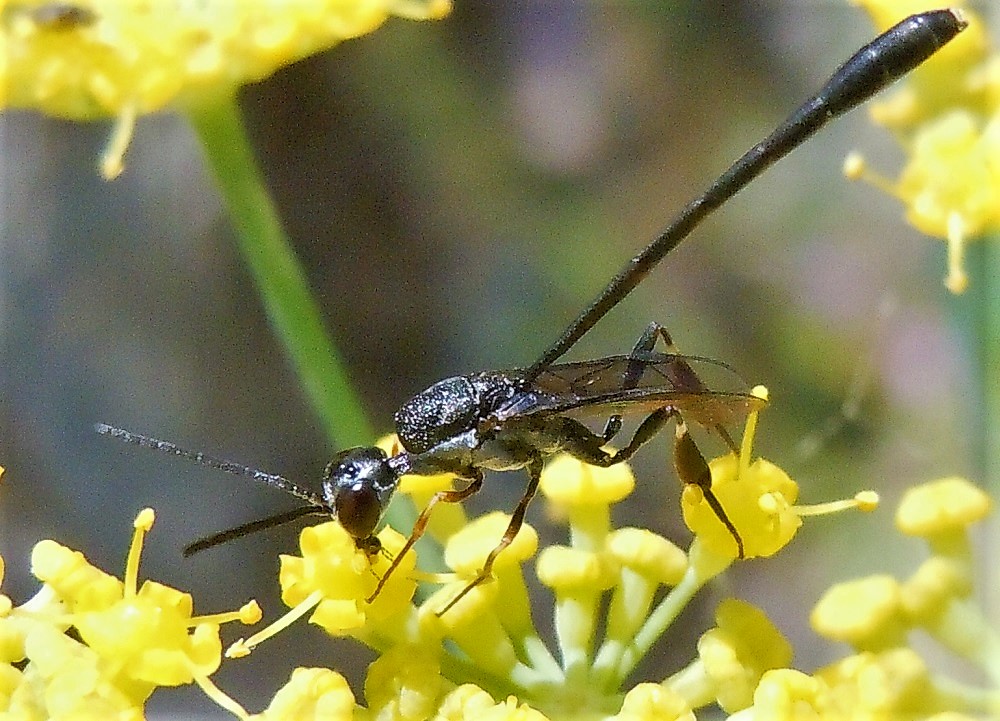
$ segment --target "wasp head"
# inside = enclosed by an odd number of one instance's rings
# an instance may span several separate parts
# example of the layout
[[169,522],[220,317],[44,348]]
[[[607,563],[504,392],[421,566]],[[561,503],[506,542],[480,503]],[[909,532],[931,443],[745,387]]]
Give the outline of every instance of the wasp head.
[[335,510],[338,521],[349,534],[360,541],[371,539],[398,483],[399,474],[391,467],[386,453],[377,447],[357,447],[340,452],[327,466],[322,482],[324,499]]

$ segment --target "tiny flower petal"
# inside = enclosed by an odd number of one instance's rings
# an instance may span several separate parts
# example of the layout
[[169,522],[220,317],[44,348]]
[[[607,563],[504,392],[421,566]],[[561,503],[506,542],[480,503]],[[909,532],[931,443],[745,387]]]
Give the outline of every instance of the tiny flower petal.
[[347,682],[340,674],[326,668],[296,668],[292,673],[290,679],[274,696],[270,704],[260,717],[264,721],[298,721],[302,719],[323,719],[329,721],[353,721],[356,707],[355,699]]
[[563,506],[588,505],[610,505],[627,497],[635,488],[635,478],[627,464],[620,463],[604,468],[588,465],[566,454],[561,454],[547,464],[542,473],[539,490],[551,503]]
[[611,721],[696,721],[696,717],[683,698],[670,689],[658,684],[642,683],[632,688],[625,696],[620,712],[612,717]]
[[879,650],[900,645],[905,637],[907,620],[903,611],[900,584],[893,577],[886,575],[875,575],[838,584],[828,589],[815,606],[810,617],[811,624],[816,632],[828,638],[847,642],[856,648],[864,650]]
[[896,524],[900,531],[908,535],[927,537],[964,531],[970,526],[985,518],[991,512],[991,500],[985,493],[963,478],[954,476],[912,488],[907,491],[899,505],[896,516]]

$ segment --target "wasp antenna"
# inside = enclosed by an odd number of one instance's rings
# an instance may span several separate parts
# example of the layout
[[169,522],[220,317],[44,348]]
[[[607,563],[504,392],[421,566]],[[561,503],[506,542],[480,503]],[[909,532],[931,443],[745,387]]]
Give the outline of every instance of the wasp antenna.
[[237,463],[216,458],[209,455],[184,449],[170,442],[149,437],[105,424],[99,423],[94,425],[97,433],[119,439],[127,443],[177,456],[211,468],[252,479],[257,482],[279,489],[316,507],[326,509],[326,504],[319,495],[299,486],[293,482],[280,476],[263,472]]
[[324,508],[319,508],[310,505],[300,507],[278,514],[243,524],[199,539],[184,547],[182,555],[186,558],[199,552],[260,531],[286,524],[304,516],[313,515],[325,515],[328,511]]

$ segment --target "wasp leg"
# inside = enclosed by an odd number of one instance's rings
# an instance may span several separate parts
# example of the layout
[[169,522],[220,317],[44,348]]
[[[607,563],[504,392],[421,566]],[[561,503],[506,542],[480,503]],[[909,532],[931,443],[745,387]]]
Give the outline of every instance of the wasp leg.
[[509,524],[500,541],[489,553],[482,568],[476,577],[467,585],[436,614],[442,616],[473,589],[491,577],[492,568],[496,559],[513,541],[522,527],[527,508],[537,490],[542,472],[543,463],[540,457],[536,457],[529,462],[527,469],[529,476],[529,482],[511,517]]
[[645,418],[636,430],[627,446],[615,452],[609,452],[603,448],[605,441],[603,435],[595,434],[580,422],[564,416],[553,419],[553,423],[558,423],[558,427],[549,429],[550,433],[561,440],[562,450],[575,458],[588,464],[600,467],[607,467],[628,460],[644,445],[648,442],[677,414],[675,410],[667,407],[658,409]]
[[[689,363],[680,356],[668,331],[661,325],[654,321],[649,324],[629,355],[634,359],[640,359],[642,355],[652,352],[658,339],[662,339],[665,352],[676,356],[670,364],[669,378],[677,389],[690,392],[705,391],[706,387]],[[623,389],[635,388],[641,380],[642,363],[634,362],[629,364],[623,377]],[[716,432],[734,453],[739,453],[739,448],[725,427],[717,423],[712,429]],[[606,442],[610,441],[621,427],[621,416],[613,416],[605,429],[605,436],[614,421],[617,426]]]
[[439,491],[433,495],[414,523],[411,533],[400,551],[396,554],[387,570],[378,582],[375,589],[366,600],[370,604],[379,594],[392,574],[398,567],[405,555],[424,534],[432,510],[439,502],[450,503],[460,503],[481,489],[483,481],[483,473],[477,470],[466,487],[456,490]]
[[[621,387],[624,391],[636,388],[641,380],[644,366],[640,361],[654,349],[657,339],[661,337],[666,346],[665,351],[669,353],[675,353],[676,349],[670,336],[665,328],[654,321],[649,324],[635,344],[629,356],[632,360],[627,366],[622,376]],[[620,431],[622,426],[622,417],[619,413],[609,417],[601,436],[605,444],[609,443]]]
[[709,466],[691,436],[684,421],[677,422],[675,437],[674,462],[678,476],[683,483],[697,486],[701,491],[706,501],[716,516],[729,532],[737,544],[738,556],[741,559],[745,557],[744,546],[741,536],[729,518],[718,498],[711,489],[711,474]]

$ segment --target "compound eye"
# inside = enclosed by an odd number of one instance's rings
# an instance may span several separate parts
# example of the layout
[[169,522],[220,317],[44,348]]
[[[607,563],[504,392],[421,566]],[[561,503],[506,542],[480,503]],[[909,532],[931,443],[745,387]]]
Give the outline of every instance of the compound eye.
[[378,523],[383,510],[377,493],[371,488],[366,485],[352,488],[341,488],[335,497],[334,504],[338,521],[351,536],[358,539],[366,539],[370,537]]
[[324,498],[332,507],[340,524],[356,539],[368,540],[377,526],[395,488],[397,476],[390,466],[386,454],[379,448],[353,448],[339,453],[328,466],[323,482]]

